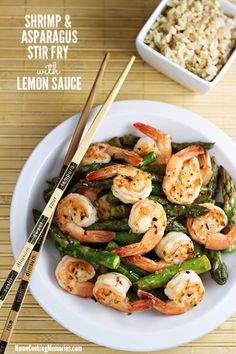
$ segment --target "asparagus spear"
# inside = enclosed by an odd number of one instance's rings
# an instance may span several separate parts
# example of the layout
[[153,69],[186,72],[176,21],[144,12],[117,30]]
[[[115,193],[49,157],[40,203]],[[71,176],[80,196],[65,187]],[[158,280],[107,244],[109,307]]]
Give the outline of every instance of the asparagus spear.
[[140,165],[138,166],[142,167],[148,165],[149,165],[155,161],[156,159],[156,154],[153,152],[150,153],[143,157],[143,159]]
[[136,144],[139,139],[140,138],[131,134],[126,134],[128,135],[124,135],[121,139],[122,142],[124,146],[125,146],[133,148],[135,144]]
[[166,165],[162,165],[152,164],[154,165],[149,165],[141,167],[141,169],[150,173],[155,173],[159,175],[164,176],[166,172]]
[[[223,208],[228,218],[228,224],[224,231],[228,232],[231,227],[235,224],[236,208],[236,189],[232,178],[224,167],[220,166],[220,172],[222,183],[223,204]],[[232,253],[236,251],[236,243],[223,251],[225,253]]]
[[179,205],[167,204],[163,206],[167,215],[178,217],[183,217],[192,218],[197,217],[202,215],[206,215],[210,210],[203,206],[195,204],[189,205]]
[[120,203],[121,202],[118,198],[114,196],[112,192],[109,192],[108,195],[108,199],[107,199],[109,203],[114,204]]
[[[200,205],[192,205],[188,206],[174,205],[168,204],[168,201],[161,197],[155,196],[151,196],[148,198],[163,205],[166,213],[168,216],[181,217],[196,217],[198,216],[207,214],[210,210]],[[123,218],[128,217],[130,213],[131,207],[130,205],[118,204],[111,206],[110,215],[115,218]]]
[[108,163],[93,163],[88,165],[80,166],[72,179],[70,183],[70,186],[73,186],[81,181],[81,179],[85,177],[89,172],[95,171],[108,166],[116,164],[114,163],[116,162]]
[[[103,221],[99,221],[85,228],[88,230],[99,230],[120,231],[129,231],[130,229],[129,225],[128,224],[128,218],[125,218],[121,219],[112,219]],[[187,231],[186,227],[179,222],[175,217],[169,217],[168,219],[168,223],[165,231],[167,232],[174,231],[187,233]]]
[[207,214],[210,210],[205,207],[197,204],[187,205],[176,205],[169,203],[169,202],[166,198],[153,195],[150,195],[148,198],[155,201],[156,202],[160,203],[164,207],[166,214],[170,216],[181,217],[195,217]]
[[79,246],[74,244],[74,240],[70,240],[70,241],[69,245],[64,248],[65,255],[66,254],[70,255],[76,258],[81,258],[93,264],[99,264],[111,269],[115,269],[115,270],[119,267],[120,261],[120,257],[116,258],[114,254],[107,251],[102,251],[96,250],[90,247],[79,245]]
[[109,251],[110,252],[120,247],[118,243],[114,241],[110,241],[106,246],[105,250]]
[[118,147],[122,148],[123,146],[119,137],[116,136],[112,138],[107,141],[107,142],[109,145]]
[[121,245],[126,245],[139,242],[142,238],[143,237],[139,234],[132,233],[126,232],[116,232],[116,237],[115,235],[114,241]]
[[222,190],[224,205],[223,203],[223,208],[228,218],[228,223],[229,227],[230,227],[235,224],[235,222],[234,218],[236,215],[236,189],[233,181],[226,169],[224,169],[221,165],[220,169],[220,173],[222,181]]
[[172,232],[170,231],[182,232],[187,234],[188,232],[185,226],[181,224],[178,220],[174,219],[169,219],[167,225],[166,230],[165,228],[165,233]]
[[111,217],[117,218],[121,218],[128,217],[130,213],[131,207],[132,206],[121,204],[119,205],[112,205],[111,208],[110,213]]
[[143,290],[148,291],[165,286],[168,281],[181,270],[192,270],[199,274],[209,271],[211,269],[211,265],[209,260],[206,255],[200,256],[202,257],[192,259],[179,265],[175,265],[152,274],[146,276],[138,280],[135,284],[136,287]]
[[99,221],[93,224],[86,228],[88,230],[101,230],[120,231],[127,231],[130,229],[128,224],[128,220],[127,218],[123,218],[123,219],[116,220],[112,219],[111,220]]
[[131,270],[127,269],[127,267],[121,263],[116,270],[116,272],[118,272],[124,275],[133,283],[134,283],[140,279],[140,276]]
[[152,195],[165,196],[164,192],[162,188],[162,184],[160,183],[153,183],[152,186],[152,191],[151,193]]
[[194,241],[193,240],[194,248],[194,256],[195,258],[198,257],[202,256],[204,253],[204,247],[198,243]]
[[101,187],[105,189],[110,189],[113,184],[113,179],[105,179],[103,180],[98,180],[90,181],[84,180],[80,180],[80,182],[82,186],[93,187]]
[[226,264],[223,262],[222,257],[221,251],[219,251],[207,250],[207,254],[209,261],[210,259],[211,265],[212,267],[210,271],[212,279],[217,283],[220,285],[224,285],[227,281],[228,277],[228,270]]
[[156,195],[151,195],[147,198],[149,199],[159,203],[163,206],[168,205],[169,202],[168,201],[165,197],[161,197]]
[[202,147],[207,150],[212,149],[215,143],[209,142],[196,141],[194,142],[188,142],[180,143],[172,142],[172,146],[173,152],[177,152],[189,146],[194,145],[198,145]]
[[52,181],[47,181],[48,186],[43,192],[43,197],[45,202],[47,203],[51,197],[51,195],[52,195],[55,188],[55,183],[53,183],[54,178]]

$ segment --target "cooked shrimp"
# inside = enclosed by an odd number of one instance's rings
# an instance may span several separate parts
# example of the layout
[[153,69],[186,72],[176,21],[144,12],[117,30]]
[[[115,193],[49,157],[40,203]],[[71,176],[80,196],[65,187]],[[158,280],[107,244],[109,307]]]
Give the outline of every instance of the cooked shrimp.
[[113,180],[113,184],[111,189],[115,197],[119,198],[123,203],[129,203],[133,204],[138,201],[146,198],[150,195],[152,188],[151,178],[149,173],[138,169],[132,166],[129,166],[117,164],[118,165],[109,166],[93,172],[89,173],[86,177],[87,180],[97,180],[110,178],[116,176]]
[[91,264],[84,260],[76,258],[66,255],[61,260],[57,266],[55,273],[55,275],[59,285],[64,289],[69,292],[80,297],[87,298],[93,296],[93,291],[94,283],[87,281],[94,277],[95,273],[94,267]]
[[221,230],[227,225],[228,221],[227,217],[224,211],[220,208],[210,203],[201,204],[210,210],[208,214],[194,218],[187,218],[187,227],[191,237],[199,243],[204,244],[206,248],[214,250],[223,250],[231,246],[236,240],[236,225],[226,234],[220,233]]
[[129,257],[128,260],[132,263],[141,268],[149,272],[154,272],[172,266],[170,265],[180,264],[189,259],[193,257],[194,251],[194,246],[192,240],[185,234],[181,232],[170,232],[166,235],[165,235],[157,245],[155,249],[156,254],[162,259],[158,261],[149,260],[151,259],[138,255]]
[[88,198],[79,194],[71,193],[61,200],[58,205],[56,211],[55,217],[59,227],[64,232],[70,236],[75,238],[82,242],[108,242],[114,238],[115,234],[109,231],[96,230],[92,231],[86,231],[82,228],[92,225],[97,219],[97,211]]
[[126,161],[136,166],[140,164],[142,162],[142,158],[136,153],[133,151],[128,150],[113,146],[108,145],[110,144],[104,143],[98,143],[90,145],[82,160],[81,165],[88,165],[96,162],[97,163],[109,163],[113,157],[113,159],[121,159]]
[[192,145],[182,150],[171,156],[166,169],[166,174],[163,180],[163,189],[168,199],[172,202],[178,204],[190,204],[198,197],[202,183],[202,178],[200,170],[199,162],[197,156],[204,153],[204,149],[197,145]]
[[172,153],[171,139],[169,135],[151,126],[141,123],[135,123],[134,126],[140,131],[149,137],[149,139],[143,138],[140,139],[135,146],[134,150],[138,153],[140,152],[141,156],[153,151],[157,154],[156,163],[161,164],[166,164],[170,158]]
[[130,214],[128,223],[133,233],[145,233],[141,241],[137,243],[131,244],[117,249],[113,251],[113,252],[122,257],[126,257],[139,254],[143,254],[148,252],[152,250],[160,241],[164,234],[164,232],[167,222],[166,215],[162,205],[158,203],[151,200],[146,199],[138,202],[133,205]]
[[207,185],[210,181],[212,177],[213,174],[211,160],[209,153],[206,149],[204,153],[205,154],[199,155],[199,157],[198,158],[200,166],[200,170],[202,177],[203,185]]
[[126,295],[131,285],[130,280],[125,276],[119,273],[114,272],[110,272],[99,276],[97,280],[93,289],[93,294],[97,301],[102,304],[106,306],[111,307],[119,311],[124,312],[130,313],[135,312],[140,312],[153,308],[152,300],[138,300],[131,303]]
[[169,297],[170,301],[163,301],[158,298],[147,292],[142,290],[138,290],[138,295],[142,298],[147,298],[153,300],[153,308],[162,313],[169,315],[175,315],[184,313],[200,303],[203,297],[205,290],[202,282],[200,277],[193,271],[189,270],[185,271],[182,271],[178,273],[168,282],[164,291],[167,296]]

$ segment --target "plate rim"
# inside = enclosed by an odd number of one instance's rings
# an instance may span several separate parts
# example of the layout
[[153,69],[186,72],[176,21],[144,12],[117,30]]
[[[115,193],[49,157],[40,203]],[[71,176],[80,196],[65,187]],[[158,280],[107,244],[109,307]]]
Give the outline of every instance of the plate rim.
[[[196,336],[194,329],[191,335],[184,339],[179,339],[179,336],[175,336],[172,343],[167,343],[159,347],[153,341],[151,345],[148,341],[152,338],[153,333],[149,334],[145,333],[145,338],[149,339],[144,341],[146,346],[142,346],[139,341],[137,348],[137,341],[130,344],[126,341],[125,345],[113,344],[113,337],[112,330],[108,329],[109,336],[102,336],[102,341],[100,338],[100,334],[96,335],[99,331],[89,334],[74,330],[70,325],[64,323],[49,307],[46,303],[41,300],[41,296],[37,294],[37,290],[34,279],[33,277],[30,286],[30,290],[33,296],[39,304],[50,316],[64,327],[73,333],[95,343],[114,349],[138,352],[145,351],[152,351],[168,349],[190,342],[210,332],[222,323],[236,311],[236,303],[234,308],[232,307],[232,303],[224,298],[215,306],[210,310],[211,316],[211,327],[207,321],[204,323],[201,322],[202,316],[194,320],[196,330],[198,330],[198,334]],[[210,121],[191,111],[181,107],[157,101],[145,100],[124,100],[114,102],[108,114],[112,114],[113,110],[118,111],[126,108],[127,103],[137,109],[141,105],[142,110],[146,105],[160,108],[160,106],[167,110],[178,110],[190,116],[187,118],[193,121],[197,119],[222,137],[222,139],[226,140],[225,144],[230,148],[234,148],[236,151],[236,145],[232,139],[224,132]],[[12,199],[10,211],[10,238],[14,256],[15,259],[17,251],[14,246],[14,215],[16,207],[16,203],[22,182],[25,181],[25,175],[26,171],[34,159],[43,147],[45,143],[63,127],[68,125],[78,118],[81,114],[76,114],[62,122],[43,138],[30,155],[23,167],[16,183]],[[224,301],[224,314],[222,311],[220,319],[215,313],[215,307]],[[236,288],[236,284],[234,284],[227,294],[227,298],[235,295]],[[101,106],[100,104],[93,111],[93,116],[97,113]],[[184,327],[190,326],[187,323]],[[183,325],[180,330],[183,331]],[[176,329],[172,329],[169,331],[174,331]],[[179,118],[174,118],[178,121]]]

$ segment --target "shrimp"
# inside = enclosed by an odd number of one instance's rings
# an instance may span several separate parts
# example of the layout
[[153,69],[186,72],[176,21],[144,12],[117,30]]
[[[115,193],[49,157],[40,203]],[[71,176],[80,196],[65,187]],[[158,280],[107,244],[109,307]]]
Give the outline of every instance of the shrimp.
[[97,180],[110,178],[116,176],[113,180],[113,184],[111,189],[115,197],[119,199],[124,203],[128,204],[129,203],[133,204],[138,201],[147,198],[151,193],[152,189],[152,185],[151,178],[150,174],[144,171],[138,169],[132,166],[117,164],[118,165],[109,166],[96,171],[90,172],[86,177],[87,180]]
[[84,156],[82,160],[81,165],[88,165],[96,162],[97,163],[108,163],[110,162],[112,158],[117,159],[122,159],[136,166],[140,164],[142,162],[142,158],[138,154],[133,151],[128,150],[113,146],[108,145],[110,144],[104,143],[91,144]]
[[129,261],[139,267],[149,272],[159,271],[170,266],[182,263],[193,257],[194,251],[194,246],[192,240],[185,234],[181,232],[170,232],[165,235],[157,245],[155,249],[155,253],[162,259],[158,261],[149,260],[151,259],[139,255],[128,257]]
[[209,152],[206,149],[204,153],[205,154],[199,155],[199,157],[198,158],[200,166],[200,170],[202,177],[203,185],[207,185],[210,181],[212,177],[213,174],[211,160]]
[[177,153],[172,155],[167,165],[166,174],[163,180],[163,189],[167,197],[172,203],[181,204],[190,204],[198,197],[202,183],[202,178],[199,163],[197,156],[204,153],[204,149],[197,145],[192,145],[182,150]]
[[98,277],[93,290],[93,295],[98,302],[106,306],[111,307],[119,311],[124,312],[130,313],[135,312],[141,312],[152,308],[153,304],[152,300],[144,299],[146,300],[138,300],[131,303],[126,295],[131,285],[130,280],[125,276],[119,273],[113,272],[109,273],[103,274]]
[[156,158],[156,164],[166,164],[170,158],[172,153],[171,139],[169,135],[151,126],[141,123],[135,123],[134,126],[140,131],[150,138],[142,138],[135,144],[134,150],[142,156],[147,154],[152,151],[156,153],[157,157]]
[[91,264],[84,260],[76,258],[66,255],[61,260],[57,266],[55,271],[55,275],[58,283],[61,287],[70,293],[84,298],[89,298],[93,296],[93,291],[94,283],[87,281],[95,277],[95,272],[94,268]]
[[77,239],[82,242],[108,242],[115,237],[115,233],[108,231],[99,230],[95,231],[86,231],[82,228],[92,225],[97,219],[97,211],[88,198],[79,194],[71,193],[61,200],[58,205],[56,211],[55,215],[57,223],[61,230],[70,236]]
[[167,224],[167,220],[165,212],[161,204],[158,203],[151,200],[146,199],[138,202],[133,205],[130,214],[128,223],[130,227],[132,232],[137,233],[145,233],[141,241],[137,243],[131,244],[117,249],[112,252],[122,257],[126,257],[146,253],[152,250],[160,241],[164,234],[164,231]]
[[236,225],[234,225],[230,231],[226,234],[220,233],[221,230],[227,225],[228,221],[227,217],[224,211],[220,208],[210,203],[201,204],[210,210],[208,214],[194,218],[187,218],[187,226],[190,236],[196,241],[201,244],[205,245],[206,248],[213,250],[223,250],[231,246],[236,240]]
[[203,297],[205,290],[202,282],[200,277],[193,271],[189,270],[185,271],[181,271],[178,273],[168,282],[164,291],[170,300],[166,301],[163,301],[158,298],[147,292],[142,290],[138,290],[138,295],[142,298],[147,298],[153,300],[153,308],[158,311],[164,314],[169,315],[175,315],[184,313],[200,303]]

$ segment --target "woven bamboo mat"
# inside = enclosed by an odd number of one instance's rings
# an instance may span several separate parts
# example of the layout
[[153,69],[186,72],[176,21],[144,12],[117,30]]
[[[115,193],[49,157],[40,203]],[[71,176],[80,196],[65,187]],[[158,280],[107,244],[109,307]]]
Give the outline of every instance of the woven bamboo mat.
[[[135,48],[135,37],[146,19],[156,6],[159,0],[0,0],[0,174],[0,283],[6,276],[9,268],[13,262],[12,251],[9,238],[9,212],[12,194],[20,171],[30,153],[46,134],[62,121],[81,109],[95,76],[101,60],[106,50],[111,51],[111,58],[102,88],[97,98],[97,103],[101,103],[109,91],[118,73],[131,54],[137,54]],[[71,48],[68,59],[59,63],[63,75],[82,76],[82,91],[47,92],[21,92],[16,90],[16,76],[33,75],[36,68],[42,66],[42,62],[27,60],[25,50],[20,41],[26,13],[48,13],[71,14],[73,27],[79,29],[79,44]],[[137,57],[134,67],[117,99],[146,99],[157,100],[181,106],[203,115],[236,140],[236,126],[235,113],[236,91],[235,87],[236,65],[232,67],[212,93],[205,96],[192,93],[154,70]],[[120,351],[102,348],[72,334],[63,328],[45,313],[29,293],[28,293],[7,353],[13,353],[15,344],[41,343],[62,344],[81,344],[85,353],[114,354]],[[236,353],[236,317],[235,315],[217,329],[208,335],[187,345],[164,352],[168,354],[221,354]],[[15,293],[14,290],[1,311],[0,326],[2,328]]]

